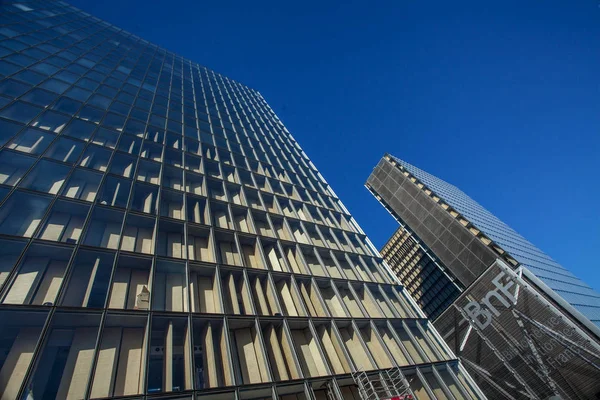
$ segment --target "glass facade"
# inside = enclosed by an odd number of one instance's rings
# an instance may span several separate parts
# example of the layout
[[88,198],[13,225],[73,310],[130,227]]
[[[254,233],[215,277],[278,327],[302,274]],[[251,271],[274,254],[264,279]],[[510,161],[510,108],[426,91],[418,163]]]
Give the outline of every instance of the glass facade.
[[[485,222],[495,221],[497,227],[502,223],[457,189],[386,153],[367,180],[366,186],[399,223],[400,227],[382,249],[382,255],[391,269],[434,321],[434,325],[488,398],[499,399],[588,399],[597,397],[600,392],[600,371],[597,366],[600,355],[600,331],[597,325],[567,302],[558,290],[553,290],[503,246],[500,240],[494,240],[487,233]],[[472,215],[486,216],[485,220],[470,221]]]
[[396,161],[456,210],[466,217],[469,221],[510,254],[520,263],[526,267],[547,285],[595,324],[600,326],[600,294],[550,257],[528,241],[470,197],[454,186],[404,161],[394,157]]
[[399,279],[420,307],[431,320],[435,320],[459,295],[465,289],[440,262],[438,262],[427,246],[402,225],[396,231],[381,250],[381,254],[393,272]]
[[400,368],[416,398],[481,398],[480,392],[404,289],[393,280],[381,258],[311,162],[259,93],[59,1],[4,1],[0,3],[0,399],[83,399],[127,396],[212,399],[290,399],[361,398],[350,374],[360,370],[376,375],[389,368]]

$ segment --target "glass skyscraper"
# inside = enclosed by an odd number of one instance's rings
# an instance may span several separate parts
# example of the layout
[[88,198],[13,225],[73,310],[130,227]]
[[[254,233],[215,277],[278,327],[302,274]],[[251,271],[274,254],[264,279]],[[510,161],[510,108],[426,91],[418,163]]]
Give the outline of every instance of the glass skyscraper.
[[297,143],[259,93],[59,1],[0,1],[0,399],[80,399],[117,397],[203,399],[363,399],[355,374],[372,381],[394,375],[400,389],[419,398],[483,398],[479,391],[414,301],[395,281],[375,249]]
[[460,213],[466,217],[469,221],[510,254],[521,264],[525,266],[553,290],[596,325],[600,326],[600,294],[527,240],[487,210],[458,188],[398,158],[394,158],[397,162]]
[[600,332],[599,324],[600,295],[546,255],[456,187],[445,182],[400,159],[386,153],[368,178],[366,186],[399,222],[400,226],[381,251],[388,265],[431,319],[444,339],[462,361],[479,386],[489,398],[516,399],[588,399],[600,396]]

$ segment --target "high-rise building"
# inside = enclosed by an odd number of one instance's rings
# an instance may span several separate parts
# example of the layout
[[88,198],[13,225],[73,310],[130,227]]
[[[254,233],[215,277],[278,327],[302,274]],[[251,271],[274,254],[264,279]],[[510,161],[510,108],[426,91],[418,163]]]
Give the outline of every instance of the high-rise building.
[[384,391],[388,396],[409,394],[420,398],[480,398],[484,397],[411,297],[394,280],[380,256],[303,151],[258,92],[59,1],[20,1],[0,1],[0,399],[80,399],[113,397],[199,399],[367,399],[362,389]]
[[390,155],[385,155],[369,177],[366,186],[399,222],[400,227],[383,247],[381,253],[389,266],[432,320],[447,343],[456,353],[487,396],[491,398],[560,398],[589,399],[600,395],[600,295],[456,187],[408,163]]

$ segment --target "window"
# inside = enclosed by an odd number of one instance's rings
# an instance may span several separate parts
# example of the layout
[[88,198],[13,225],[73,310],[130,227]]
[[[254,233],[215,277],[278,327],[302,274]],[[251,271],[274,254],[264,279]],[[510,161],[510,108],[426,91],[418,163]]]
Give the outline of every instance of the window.
[[186,251],[184,237],[184,229],[183,224],[181,224],[165,220],[160,220],[158,234],[157,255],[178,258],[186,258]]
[[99,204],[126,208],[131,188],[131,181],[121,178],[111,176],[107,176],[104,182],[97,200]]
[[159,348],[163,351],[157,352],[151,352],[149,357],[148,374],[148,393],[161,392],[182,391],[187,389],[191,389],[191,363],[190,357],[191,333],[188,327],[187,318],[178,318],[154,317],[152,321],[152,332],[150,340],[150,348]]
[[98,207],[96,207],[93,211],[90,221],[87,228],[84,244],[91,246],[103,247],[113,249],[117,249],[119,243],[122,221],[123,223],[124,213],[119,211]]
[[[194,351],[194,375],[197,389],[212,388],[234,385],[234,380],[230,373],[231,367],[231,361],[228,356],[226,349],[226,338],[222,321],[216,320],[193,318],[193,349],[199,348],[199,351]],[[216,395],[210,395],[209,398],[211,398]]]
[[48,335],[49,339],[45,343],[41,351],[41,355],[28,387],[35,389],[36,396],[42,398],[55,393],[57,398],[84,398],[91,369],[101,317],[100,313],[66,312],[60,311],[53,316]]
[[106,171],[112,152],[108,150],[101,147],[95,146],[88,146],[83,155],[80,164],[81,166],[94,169],[101,171]]
[[313,335],[310,328],[306,322],[296,321],[292,321],[290,324],[290,330],[293,340],[293,344],[299,359],[301,367],[306,377],[311,377],[330,375],[326,367],[326,363],[321,354],[318,347],[317,340]]
[[100,127],[92,139],[92,143],[110,148],[111,149],[115,149],[116,145],[119,135],[119,133],[113,130],[108,129]]
[[57,195],[71,169],[70,167],[46,160],[41,160],[31,171],[19,186],[38,191]]
[[80,237],[87,214],[89,210],[89,206],[62,200],[58,200],[54,205],[39,234],[39,238],[46,240],[60,241],[72,244],[76,244]]
[[54,139],[56,135],[35,129],[28,128],[11,141],[7,147],[18,151],[33,154],[40,154],[46,150],[46,149]]
[[145,160],[140,159],[138,163],[137,175],[136,179],[140,181],[158,185],[159,183],[160,170],[161,166],[160,164]]
[[184,213],[183,194],[180,192],[170,191],[165,189],[161,193],[161,216],[164,216],[176,219],[184,219]]
[[59,292],[67,266],[69,260],[72,252],[71,248],[33,243],[27,251],[17,271],[17,274],[13,278],[8,291],[3,300],[4,304],[22,304],[53,305]]
[[114,260],[114,253],[85,250],[80,249],[77,254],[73,263],[71,276],[66,286],[66,292],[63,300],[62,305],[67,306],[80,307],[103,308],[105,304],[106,298]]
[[50,203],[50,199],[46,197],[17,191],[13,193],[9,199],[0,208],[0,233],[17,236],[31,237],[34,233]]
[[121,245],[121,250],[132,251],[149,254],[154,254],[154,232],[155,220],[152,218],[148,218],[130,214],[127,218],[123,231],[123,235]]
[[78,169],[76,169],[68,180],[61,194],[64,196],[81,200],[93,202],[95,199],[102,176],[102,175],[89,171]]
[[0,310],[0,331],[3,333],[2,338],[2,352],[0,352],[0,385],[2,397],[11,398],[16,398],[25,378],[27,370],[32,362],[35,349],[39,339],[48,314],[46,311],[24,311]]
[[58,133],[62,130],[70,119],[70,117],[55,112],[50,110],[46,110],[30,125],[38,128]]
[[[246,384],[268,382],[269,378],[263,345],[257,332],[254,320],[234,319],[230,319],[230,330],[231,346],[233,353],[233,358],[236,365],[236,370],[240,372],[241,383]],[[253,349],[249,351],[245,351],[245,349]]]
[[123,176],[127,178],[131,177],[134,171],[137,162],[137,158],[120,153],[118,152],[114,154],[109,171],[109,172],[114,174]]
[[22,241],[0,239],[0,290],[12,270],[25,246],[26,242]]
[[[91,137],[96,128],[94,124],[84,121],[80,119],[74,119],[67,127],[63,129],[62,134],[76,138],[81,140],[88,141]],[[61,101],[68,102],[74,102],[73,100],[67,99],[61,99]],[[65,107],[77,107],[76,105],[72,106],[65,104]]]
[[43,108],[31,105],[27,103],[20,101],[15,101],[14,103],[6,107],[0,112],[0,116],[11,120],[27,124],[37,116],[43,109]]
[[60,137],[50,148],[46,155],[46,156],[62,162],[73,164],[78,160],[81,153],[83,151],[84,143],[80,142],[64,137]]
[[0,184],[2,184],[14,186],[19,183],[24,174],[29,170],[35,161],[33,157],[26,156],[21,154],[4,150],[0,152]]
[[146,213],[155,214],[157,213],[157,207],[158,187],[150,185],[142,184],[137,181],[134,185],[131,207],[133,210]]
[[118,147],[119,150],[133,155],[137,155],[140,151],[141,145],[141,139],[128,135],[122,135]]
[[165,166],[163,169],[162,186],[176,190],[183,190],[182,171],[181,169]]
[[[116,396],[141,394],[144,386],[143,381],[145,367],[146,351],[145,345],[147,317],[136,315],[126,315],[111,313],[106,316],[102,334],[102,339],[98,353],[91,392],[91,398],[100,398]],[[120,360],[127,360],[127,362],[120,362]]]
[[7,141],[11,139],[22,127],[22,125],[4,120],[0,120],[0,146],[4,145]]
[[156,264],[155,275],[153,280],[152,301],[152,310],[165,311],[188,312],[188,308],[187,299],[188,299],[186,279],[186,269],[184,263],[162,260],[158,260]]
[[150,302],[150,280],[151,260],[143,258],[127,256],[122,255],[119,259],[112,284],[111,294],[108,307],[111,308],[120,308],[148,310]]

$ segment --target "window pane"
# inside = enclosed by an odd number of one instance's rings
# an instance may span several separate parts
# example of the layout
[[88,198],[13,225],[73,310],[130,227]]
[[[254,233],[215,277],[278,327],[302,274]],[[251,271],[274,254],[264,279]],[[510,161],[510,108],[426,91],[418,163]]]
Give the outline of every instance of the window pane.
[[33,164],[35,162],[35,158],[8,151],[0,151],[0,184],[10,185],[13,186],[19,183],[20,180]]
[[42,129],[47,130],[58,133],[62,130],[70,119],[70,117],[58,113],[50,110],[47,110],[37,118],[31,125]]
[[0,209],[0,233],[17,236],[31,237],[39,224],[50,203],[50,199],[39,195],[30,194],[22,192],[14,192],[6,202]]
[[98,189],[102,176],[102,175],[90,171],[80,170],[75,170],[67,182],[61,194],[66,197],[78,199],[91,202],[95,200]]
[[86,245],[109,248],[113,249],[117,249],[119,242],[121,227],[124,217],[124,213],[119,211],[106,209],[107,208],[95,208],[93,211],[90,222],[88,224],[86,236],[84,242]]
[[[146,354],[145,343],[147,316],[110,314],[106,318],[102,334],[102,339],[98,354],[91,393],[91,398],[100,398],[136,394],[142,393]],[[128,360],[122,363],[121,360]]]
[[89,210],[89,206],[63,200],[58,200],[53,206],[51,211],[40,232],[39,237],[45,240],[59,241],[72,244],[76,244],[80,237],[85,220]]
[[161,352],[151,352],[150,355],[148,369],[148,393],[179,391],[190,389],[191,375],[191,364],[189,361],[191,335],[186,318],[175,318],[155,317],[152,321],[152,326],[150,342],[150,347],[154,348],[158,347],[165,350]]
[[158,187],[139,183],[136,182],[134,186],[133,196],[131,206],[132,210],[153,214],[157,213],[157,207]]
[[46,150],[46,149],[55,137],[55,135],[53,134],[35,129],[28,128],[17,136],[7,147],[15,150],[32,154],[40,154]]
[[126,177],[131,177],[135,168],[137,158],[120,153],[117,152],[113,157],[109,171],[111,173],[116,175],[120,175]]
[[8,106],[1,111],[0,112],[0,116],[9,119],[27,124],[37,116],[43,109],[40,107],[34,106],[21,101],[17,101]]
[[127,218],[123,233],[121,245],[121,250],[132,251],[140,253],[150,254],[154,254],[154,233],[155,219],[130,214]]
[[72,268],[72,274],[66,287],[66,292],[62,304],[65,306],[84,307],[103,308],[105,303],[110,279],[114,260],[114,253],[110,253],[87,250],[80,250],[75,258]]
[[85,151],[80,161],[80,165],[84,167],[91,168],[102,171],[106,171],[111,155],[111,151],[98,146],[94,146],[90,145]]
[[152,310],[167,311],[187,312],[188,309],[187,302],[186,268],[184,263],[165,261],[160,259],[156,262],[153,290]]
[[35,397],[40,399],[51,398],[64,399],[68,398],[77,399],[84,399],[92,364],[101,317],[101,313],[57,312],[53,317],[39,361],[29,383],[30,393],[35,393]]
[[80,142],[64,137],[60,137],[51,147],[45,156],[67,163],[73,163],[77,161],[82,151],[83,151],[84,143]]
[[2,332],[2,340],[0,356],[0,385],[3,389],[3,397],[10,399],[16,398],[25,377],[27,370],[33,359],[34,352],[47,316],[47,311],[24,311],[0,310],[0,332]]
[[57,194],[64,182],[66,177],[70,171],[70,167],[46,160],[42,160],[31,171],[20,186],[34,190],[53,194]]
[[0,119],[0,146],[3,145],[19,131],[23,126],[19,124]]
[[116,145],[119,136],[118,132],[100,127],[96,133],[92,141],[93,143],[114,149]]
[[97,201],[103,205],[108,205],[126,208],[129,197],[129,193],[131,188],[131,181],[125,179],[109,176],[107,176],[104,183]]
[[[83,140],[88,141],[91,136],[96,128],[94,124],[78,119],[74,119],[62,132],[62,134]],[[65,99],[65,101],[71,101],[73,100]]]
[[28,249],[18,269],[16,277],[12,280],[10,288],[2,303],[13,304],[22,304],[53,305],[60,289],[70,256],[72,252],[72,248],[67,248],[49,245],[37,244],[33,244]]
[[132,309],[149,310],[149,285],[152,262],[150,259],[121,255],[119,259],[113,279],[108,307],[122,309]]
[[5,240],[3,238],[0,242],[0,290],[12,270],[25,246],[26,242],[22,241],[12,240]]

